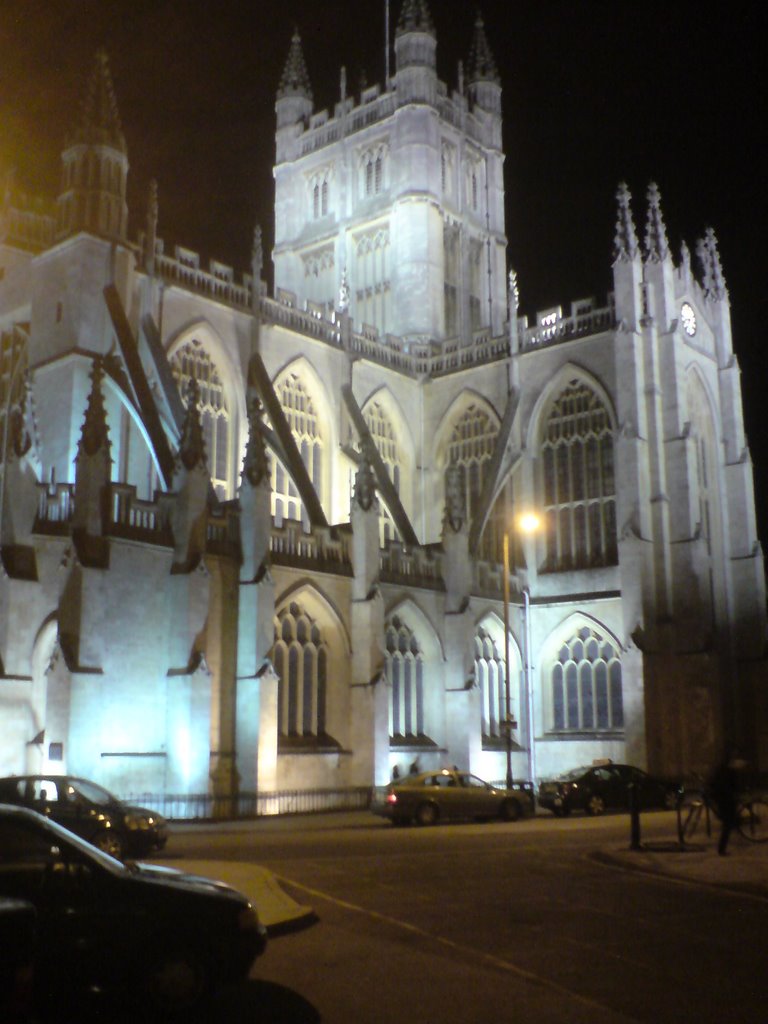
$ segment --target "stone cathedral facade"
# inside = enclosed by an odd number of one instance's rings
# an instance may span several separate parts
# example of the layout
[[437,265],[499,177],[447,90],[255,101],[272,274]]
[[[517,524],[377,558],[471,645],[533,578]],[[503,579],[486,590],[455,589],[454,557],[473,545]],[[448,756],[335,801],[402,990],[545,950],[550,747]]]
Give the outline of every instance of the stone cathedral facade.
[[[131,234],[126,199],[128,156],[106,56],[97,56],[79,116],[63,146],[60,191],[53,201],[28,201],[9,185],[0,208],[0,544],[0,773],[67,770],[126,792],[227,793],[376,785],[409,768],[457,764],[489,779],[503,779],[509,749],[515,778],[541,777],[600,758],[628,761],[671,776],[705,770],[727,739],[737,739],[766,768],[765,585],[727,292],[714,233],[673,258],[655,185],[637,222],[626,185],[618,190],[612,294],[523,317],[506,252],[500,77],[480,19],[453,87],[436,76],[436,38],[426,0],[404,0],[395,31],[393,72],[385,84],[349,94],[343,69],[334,110],[315,110],[299,35],[292,39],[276,100],[274,290],[266,290],[259,229],[245,274],[162,240],[156,187]],[[538,530],[523,532],[522,515],[537,515]]]

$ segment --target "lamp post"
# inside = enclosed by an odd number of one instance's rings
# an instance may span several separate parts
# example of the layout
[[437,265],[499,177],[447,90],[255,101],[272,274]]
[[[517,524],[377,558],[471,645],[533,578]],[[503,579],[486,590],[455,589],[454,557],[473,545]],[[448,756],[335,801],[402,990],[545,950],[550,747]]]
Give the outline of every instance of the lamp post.
[[504,727],[506,746],[506,788],[511,789],[513,780],[512,773],[512,736],[513,720],[511,714],[511,698],[509,650],[509,537],[506,530],[503,536],[503,583],[505,662],[505,716]]
[[[510,637],[509,622],[509,577],[510,573],[509,550],[509,533],[506,529],[503,536],[503,588],[504,610],[505,672],[505,721],[506,759],[506,787],[511,788],[513,780],[512,773],[512,730],[517,724],[512,717],[511,708],[511,688],[509,646]],[[528,739],[528,757],[527,761],[529,780],[533,785],[536,770],[533,725],[533,697],[530,667],[530,593],[527,585],[523,590],[524,695],[526,711],[526,728]],[[521,533],[529,535],[534,533],[539,529],[540,521],[536,513],[526,513],[517,519],[517,527]]]

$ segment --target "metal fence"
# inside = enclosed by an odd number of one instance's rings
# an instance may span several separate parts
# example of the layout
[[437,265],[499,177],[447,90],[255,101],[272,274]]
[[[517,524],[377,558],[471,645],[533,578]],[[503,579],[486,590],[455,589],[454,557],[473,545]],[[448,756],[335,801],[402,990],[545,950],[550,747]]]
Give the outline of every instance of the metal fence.
[[348,787],[337,789],[318,789],[284,790],[273,792],[246,792],[233,795],[132,793],[120,795],[124,802],[154,810],[170,820],[184,820],[193,821],[247,819],[268,816],[330,812],[341,810],[360,810],[369,808],[371,797],[371,787]]

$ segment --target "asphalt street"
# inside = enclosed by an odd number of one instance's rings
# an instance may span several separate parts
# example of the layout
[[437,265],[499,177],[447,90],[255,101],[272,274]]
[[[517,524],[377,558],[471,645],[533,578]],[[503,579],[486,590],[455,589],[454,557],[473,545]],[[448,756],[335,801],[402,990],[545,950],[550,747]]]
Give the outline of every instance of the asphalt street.
[[[248,1003],[237,1011],[237,1020],[384,1024],[440,1020],[441,1024],[499,1021],[564,1022],[764,1022],[764,955],[768,901],[760,892],[714,887],[703,877],[691,880],[633,870],[621,860],[629,838],[626,817],[555,819],[544,816],[532,821],[395,829],[365,814],[263,820],[239,824],[174,829],[166,859],[231,861],[270,869],[288,895],[314,911],[314,922],[273,940],[252,974]],[[662,850],[675,831],[673,814],[643,815],[643,842]],[[733,843],[731,865],[754,853],[739,839]],[[234,1020],[231,1002],[219,1019]],[[703,847],[698,852],[702,864],[711,853]],[[757,867],[768,866],[768,851]]]

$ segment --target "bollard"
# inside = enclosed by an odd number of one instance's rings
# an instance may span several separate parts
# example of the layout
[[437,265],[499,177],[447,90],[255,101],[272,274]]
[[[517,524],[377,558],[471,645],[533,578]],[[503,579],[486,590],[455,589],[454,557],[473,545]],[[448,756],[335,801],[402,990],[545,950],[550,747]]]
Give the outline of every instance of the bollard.
[[628,787],[629,795],[630,826],[630,850],[638,850],[641,848],[640,835],[639,791],[636,783],[630,783]]

